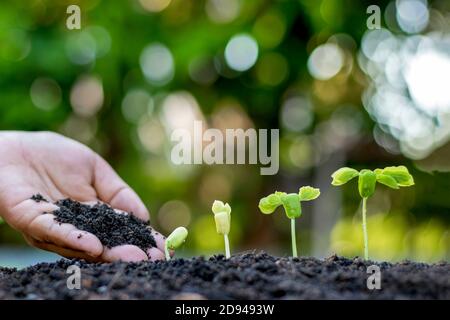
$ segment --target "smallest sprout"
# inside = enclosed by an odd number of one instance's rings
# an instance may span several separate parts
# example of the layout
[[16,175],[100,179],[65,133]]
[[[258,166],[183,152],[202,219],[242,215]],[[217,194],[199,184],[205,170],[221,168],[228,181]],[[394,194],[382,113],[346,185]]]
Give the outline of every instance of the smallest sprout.
[[218,234],[222,234],[224,236],[225,250],[225,254],[227,259],[231,257],[228,235],[230,231],[231,217],[231,208],[227,202],[225,205],[222,201],[215,200],[212,206],[212,212],[214,213],[214,217],[216,226],[216,230]]
[[169,250],[173,250],[178,248],[179,247],[184,243],[188,233],[187,229],[184,227],[177,227],[167,238],[165,244],[165,251],[166,261],[170,260],[170,255]]

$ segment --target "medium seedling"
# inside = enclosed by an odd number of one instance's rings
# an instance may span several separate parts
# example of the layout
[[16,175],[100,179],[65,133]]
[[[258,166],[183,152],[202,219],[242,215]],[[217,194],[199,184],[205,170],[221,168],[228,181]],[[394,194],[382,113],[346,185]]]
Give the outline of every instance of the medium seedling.
[[231,208],[228,203],[224,203],[221,201],[215,200],[212,206],[212,213],[213,211],[216,226],[216,230],[218,234],[224,235],[225,251],[225,255],[227,259],[231,257],[228,235],[230,231],[231,217]]
[[170,254],[169,250],[174,250],[181,246],[184,243],[188,233],[187,229],[184,227],[178,227],[168,236],[165,242],[165,251],[166,261],[170,260]]
[[320,194],[320,190],[309,186],[299,188],[299,193],[292,193],[288,194],[284,192],[276,192],[265,197],[260,200],[259,204],[259,208],[263,214],[270,214],[274,212],[276,208],[282,205],[288,218],[291,219],[291,229],[292,251],[293,257],[297,257],[297,248],[295,230],[295,219],[301,216],[302,212],[301,203],[303,201],[309,201],[318,198]]
[[362,198],[362,223],[364,242],[364,256],[367,261],[369,257],[368,250],[368,237],[366,219],[366,200],[374,194],[376,185],[377,182],[385,185],[393,189],[398,189],[401,187],[406,187],[414,185],[413,177],[405,166],[392,166],[381,169],[376,169],[373,171],[366,169],[359,171],[346,167],[341,168],[333,173],[331,177],[333,178],[332,185],[339,186],[344,184],[358,176],[358,187],[359,193]]

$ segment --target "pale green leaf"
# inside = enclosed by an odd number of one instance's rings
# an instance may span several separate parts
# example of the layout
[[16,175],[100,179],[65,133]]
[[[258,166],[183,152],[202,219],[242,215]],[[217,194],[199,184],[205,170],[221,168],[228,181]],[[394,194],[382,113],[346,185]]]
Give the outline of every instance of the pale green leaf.
[[376,174],[372,171],[367,169],[363,169],[359,174],[358,187],[359,192],[362,198],[367,198],[373,195],[375,191],[375,189],[377,178]]
[[413,177],[405,166],[390,166],[392,167],[387,167],[382,170],[382,174],[390,176],[396,180],[397,184],[401,187],[405,187],[414,185],[414,181]]
[[381,173],[376,175],[377,179],[378,182],[387,186],[394,189],[399,189],[399,187],[397,182],[393,177]]
[[354,178],[359,174],[357,170],[347,167],[343,167],[334,172],[331,177],[333,178],[332,183],[332,185],[337,186],[343,185],[349,181]]
[[309,186],[304,186],[299,189],[299,195],[300,201],[308,201],[313,200],[319,197],[320,195],[320,191],[318,188],[314,188]]
[[300,217],[302,212],[301,211],[301,206],[300,202],[299,195],[295,193],[290,193],[292,194],[287,194],[281,197],[281,200],[286,213],[287,217],[291,219]]
[[259,208],[261,212],[265,214],[269,214],[273,213],[276,209],[276,208],[282,204],[280,196],[284,194],[276,192],[275,194],[272,194],[268,196],[261,199],[259,203]]

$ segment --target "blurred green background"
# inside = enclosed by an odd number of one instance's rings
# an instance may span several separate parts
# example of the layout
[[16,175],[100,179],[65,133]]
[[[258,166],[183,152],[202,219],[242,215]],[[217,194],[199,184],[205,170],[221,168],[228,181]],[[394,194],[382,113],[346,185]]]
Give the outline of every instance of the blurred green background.
[[[232,227],[230,236],[232,251],[261,249],[279,255],[290,255],[289,221],[281,210],[270,216],[262,215],[257,208],[259,198],[276,190],[295,192],[303,185],[321,187],[322,195],[317,201],[305,203],[303,215],[298,221],[299,254],[324,257],[334,253],[347,256],[362,255],[360,200],[355,181],[337,189],[330,185],[332,172],[343,165],[360,169],[405,164],[415,177],[416,186],[394,191],[379,185],[375,195],[367,202],[370,257],[380,260],[410,259],[424,261],[448,260],[450,256],[450,60],[450,2],[446,0],[353,1],[349,0],[197,0],[61,1],[30,0],[0,2],[0,130],[52,130],[87,144],[102,155],[137,192],[151,211],[153,225],[165,234],[181,224],[190,229],[190,235],[180,255],[223,253],[223,239],[216,234],[210,206],[216,198],[232,205]],[[259,165],[196,165],[174,166],[170,160],[170,134],[174,128],[190,125],[194,119],[206,121],[212,128],[280,128],[280,172],[274,176],[260,176]],[[24,244],[19,234],[3,224],[0,228],[0,243],[3,247]],[[81,9],[81,30],[66,29],[67,7],[77,3]],[[377,5],[380,10],[381,29],[369,30],[367,7]],[[1,257],[5,263],[18,247]]]

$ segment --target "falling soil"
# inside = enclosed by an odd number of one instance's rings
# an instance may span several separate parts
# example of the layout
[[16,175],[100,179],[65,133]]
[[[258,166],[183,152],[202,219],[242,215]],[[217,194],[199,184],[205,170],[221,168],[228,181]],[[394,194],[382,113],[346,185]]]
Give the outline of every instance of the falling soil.
[[[168,262],[164,261],[132,263],[117,262],[105,264],[63,259],[53,263],[42,263],[20,270],[0,268],[0,299],[450,299],[450,264],[445,262],[432,265],[412,262],[390,263],[385,262],[377,263],[364,261],[358,258],[348,259],[335,256],[322,260],[311,258],[278,258],[262,253],[247,253],[233,256],[227,260],[221,255],[210,258],[196,257],[189,259],[174,259]],[[75,264],[81,268],[81,290],[67,290],[67,267]],[[374,264],[380,267],[381,275],[381,289],[369,290],[367,286],[367,267]]]
[[[92,206],[69,199],[64,199],[54,203],[60,209],[50,212],[55,216],[55,220],[60,223],[69,223],[81,230],[89,232],[98,237],[102,244],[109,248],[125,244],[130,244],[138,246],[145,251],[150,248],[156,247],[156,243],[152,233],[152,228],[145,222],[131,214],[120,213],[116,212],[113,208],[103,203],[98,203]],[[42,195],[38,194],[30,198],[37,202],[48,202]],[[81,232],[78,238],[82,237]]]

